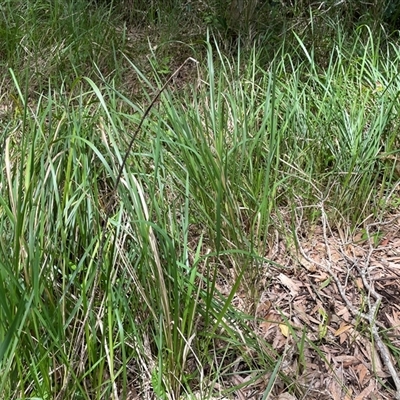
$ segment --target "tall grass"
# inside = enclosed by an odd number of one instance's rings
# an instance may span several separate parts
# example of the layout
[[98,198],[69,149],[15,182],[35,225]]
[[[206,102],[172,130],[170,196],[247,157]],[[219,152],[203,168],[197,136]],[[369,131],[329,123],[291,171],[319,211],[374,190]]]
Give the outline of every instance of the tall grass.
[[116,33],[118,18],[111,14],[111,9],[100,4],[95,8],[91,2],[85,0],[71,1],[54,1],[40,0],[34,1],[4,1],[0,10],[0,52],[1,56],[0,67],[4,73],[10,66],[21,81],[25,75],[29,75],[31,96],[34,92],[48,91],[49,82],[59,87],[62,83],[69,88],[77,76],[90,76],[94,78],[98,75],[94,63],[106,75],[122,71],[116,56],[117,50],[125,47],[125,36]]
[[[211,397],[213,392],[233,393],[239,387],[230,380],[233,374],[251,376],[248,385],[265,375],[270,376],[264,398],[272,391],[282,357],[254,331],[255,305],[259,301],[258,280],[268,268],[283,268],[266,260],[272,229],[280,229],[288,237],[286,212],[299,203],[305,207],[325,200],[331,216],[357,226],[369,213],[382,213],[397,178],[399,81],[397,71],[400,55],[394,45],[384,50],[369,31],[360,31],[350,44],[339,31],[323,69],[315,56],[316,49],[299,36],[278,48],[272,61],[265,64],[262,52],[254,50],[248,60],[230,59],[207,40],[205,64],[199,66],[199,79],[186,92],[167,91],[148,117],[127,161],[119,186],[114,190],[118,173],[131,136],[144,113],[141,106],[128,99],[112,79],[102,78],[98,69],[96,81],[74,74],[73,82],[50,80],[47,89],[33,96],[23,74],[11,69],[7,95],[13,96],[14,107],[4,123],[0,183],[0,396],[11,399],[56,398],[61,394],[66,398],[86,399],[125,398],[133,388],[140,398]],[[58,58],[70,54],[72,71],[79,71],[80,63],[101,61],[89,56],[86,46],[79,55],[72,47],[87,43],[69,20],[72,31],[68,45],[53,50]],[[145,75],[138,75],[149,99],[157,89]],[[105,225],[106,238],[102,264],[98,264],[100,237]],[[60,8],[36,19],[49,18],[58,27]],[[305,338],[293,330],[292,334],[302,349]],[[14,55],[12,40],[1,49]],[[139,71],[136,64],[130,60],[131,69]],[[16,54],[15,62],[25,56]]]
[[[2,183],[3,191],[1,281],[6,297],[2,297],[1,393],[8,398],[54,397],[62,390],[65,397],[102,398],[128,392],[128,374],[139,373],[144,391],[150,387],[160,397],[177,398],[182,390],[190,390],[192,381],[205,392],[212,389],[198,378],[206,363],[210,365],[207,382],[222,378],[215,373],[221,368],[218,353],[243,352],[245,341],[254,339],[249,331],[247,340],[232,325],[239,315],[231,308],[230,303],[240,282],[239,278],[226,299],[216,291],[217,261],[221,256],[227,260],[240,259],[243,269],[255,256],[248,251],[212,245],[213,241],[222,242],[220,233],[207,244],[215,249],[208,255],[204,252],[201,233],[194,248],[190,234],[193,216],[189,174],[173,188],[169,168],[164,161],[163,143],[171,140],[169,133],[160,129],[164,122],[149,122],[143,139],[138,142],[123,176],[118,198],[110,199],[126,140],[129,136],[128,127],[138,121],[134,112],[131,116],[120,114],[115,92],[104,87],[100,89],[92,82],[92,92],[62,93],[40,97],[36,108],[31,108],[26,101],[17,80],[14,84],[24,106],[22,120],[7,136]],[[95,280],[99,241],[106,208],[113,206],[100,281]],[[85,326],[80,325],[87,311],[93,284],[97,284],[95,302]],[[217,342],[228,344],[226,349],[212,351]],[[195,212],[194,216],[201,221],[210,217]],[[189,359],[193,370],[187,375]],[[132,111],[140,112],[133,104]]]

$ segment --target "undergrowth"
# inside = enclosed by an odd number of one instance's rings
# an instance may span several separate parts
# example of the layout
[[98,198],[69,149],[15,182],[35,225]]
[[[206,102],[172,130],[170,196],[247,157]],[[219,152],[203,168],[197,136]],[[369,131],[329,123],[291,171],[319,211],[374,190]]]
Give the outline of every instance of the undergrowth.
[[[1,10],[9,19],[2,28],[1,54],[9,60],[7,78],[2,82],[0,207],[0,394],[8,399],[55,398],[62,392],[64,398],[85,399],[126,398],[132,389],[142,398],[212,397],[216,393],[232,394],[240,385],[231,385],[233,373],[246,377],[248,383],[269,375],[263,398],[271,394],[278,375],[291,391],[301,396],[302,390],[278,369],[283,356],[253,330],[261,276],[270,268],[286,268],[268,261],[272,232],[277,229],[290,239],[290,211],[301,204],[309,221],[317,219],[312,206],[324,201],[331,220],[357,227],[370,215],[383,216],[394,195],[393,188],[399,178],[398,106],[400,54],[397,45],[383,42],[364,25],[351,36],[337,28],[336,37],[324,47],[324,60],[316,43],[295,32],[281,43],[269,60],[259,44],[242,52],[239,42],[235,57],[224,54],[211,36],[205,37],[204,50],[197,62],[186,63],[187,75],[174,81],[151,111],[132,150],[116,192],[115,182],[130,139],[143,113],[143,102],[153,97],[163,82],[163,73],[153,66],[153,76],[145,75],[132,57],[124,55],[126,32],[116,30],[107,7],[93,8],[83,2],[70,3],[43,2],[6,3]],[[121,62],[134,73],[144,95],[137,102],[129,98],[122,84]],[[103,263],[98,263],[100,237],[106,223]],[[302,349],[305,335],[290,331]],[[93,305],[89,310],[91,292],[95,294]],[[97,268],[101,268],[99,281],[95,279]],[[233,305],[243,298],[240,308]]]

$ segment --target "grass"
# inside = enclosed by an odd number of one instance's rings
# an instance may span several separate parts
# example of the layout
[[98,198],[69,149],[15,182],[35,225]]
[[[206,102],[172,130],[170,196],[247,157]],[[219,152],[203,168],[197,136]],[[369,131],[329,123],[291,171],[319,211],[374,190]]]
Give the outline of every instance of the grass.
[[[131,57],[124,58],[126,31],[117,31],[108,8],[94,8],[84,3],[55,2],[4,3],[0,51],[7,63],[0,67],[8,73],[2,84],[2,145],[0,187],[0,394],[7,399],[60,398],[88,399],[125,398],[132,389],[141,398],[210,398],[219,394],[228,396],[268,375],[262,399],[268,399],[279,376],[293,394],[302,395],[302,387],[281,371],[283,356],[254,330],[262,277],[269,268],[286,268],[268,260],[273,230],[278,229],[289,240],[293,240],[291,216],[300,203],[311,223],[319,217],[313,206],[324,199],[331,221],[358,226],[371,214],[381,218],[395,193],[392,189],[398,179],[398,133],[399,53],[396,44],[384,44],[365,26],[348,38],[341,29],[328,48],[324,68],[316,58],[316,49],[298,34],[283,42],[269,61],[255,46],[248,56],[239,46],[236,58],[224,54],[209,36],[198,64],[189,66],[191,78],[182,91],[171,85],[150,112],[128,158],[115,193],[119,170],[132,135],[142,116],[144,99],[151,99],[163,81],[156,68],[153,76],[146,76]],[[127,68],[135,72],[145,95],[131,101],[121,81]],[[289,327],[301,354],[304,350],[306,334]]]

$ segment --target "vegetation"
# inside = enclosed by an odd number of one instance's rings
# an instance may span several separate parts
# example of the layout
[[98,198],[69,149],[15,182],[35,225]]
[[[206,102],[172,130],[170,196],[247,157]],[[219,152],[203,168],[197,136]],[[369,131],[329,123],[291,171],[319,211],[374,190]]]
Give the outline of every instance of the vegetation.
[[[254,389],[253,398],[268,399],[286,392],[298,399],[319,398],[302,378],[309,368],[306,358],[309,351],[328,365],[324,348],[328,330],[323,306],[316,339],[307,326],[300,330],[286,310],[276,309],[280,332],[288,341],[282,348],[261,333],[267,319],[260,316],[260,309],[279,276],[298,276],[299,259],[309,260],[303,246],[322,225],[321,243],[328,245],[326,227],[351,239],[361,232],[374,251],[384,235],[384,228],[371,229],[373,223],[386,223],[400,205],[399,116],[400,89],[398,33],[388,21],[373,19],[376,11],[382,19],[389,8],[374,8],[356,18],[342,18],[343,7],[309,8],[307,2],[289,5],[249,3],[239,24],[234,9],[224,15],[219,1],[207,6],[200,2],[139,2],[123,13],[114,3],[40,0],[4,2],[0,7],[0,67],[2,72],[0,114],[1,149],[0,198],[0,397],[6,399],[192,399],[233,398],[246,389]],[[365,284],[356,290],[354,331],[384,345],[396,369],[400,362],[400,343],[394,339],[396,324],[388,328],[374,322],[380,308],[369,303],[374,290]],[[385,380],[371,367],[382,393],[399,396],[396,378],[389,373]],[[286,244],[286,259],[272,256],[277,236]],[[299,361],[295,372],[283,368],[293,347]],[[329,268],[321,290],[338,278]]]

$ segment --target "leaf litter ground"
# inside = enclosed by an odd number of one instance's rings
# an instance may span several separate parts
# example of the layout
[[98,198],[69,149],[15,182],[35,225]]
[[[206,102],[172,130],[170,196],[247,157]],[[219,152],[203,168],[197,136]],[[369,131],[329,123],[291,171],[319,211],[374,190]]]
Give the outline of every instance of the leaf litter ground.
[[[257,325],[258,334],[283,355],[281,371],[301,388],[301,395],[288,394],[287,384],[277,379],[270,399],[360,400],[365,399],[378,400],[399,398],[400,306],[398,301],[400,294],[400,216],[392,215],[384,222],[366,224],[366,228],[351,235],[344,230],[330,228],[323,213],[322,221],[311,229],[296,232],[298,246],[290,245],[277,234],[274,246],[266,258],[286,268],[272,268],[267,264],[263,285],[264,289],[255,313],[261,322]],[[255,395],[254,387],[241,389],[236,399],[262,398],[263,389],[261,383],[258,388],[259,395]],[[299,338],[305,335],[304,343],[299,347]],[[238,306],[246,301],[236,299]]]

